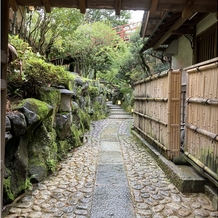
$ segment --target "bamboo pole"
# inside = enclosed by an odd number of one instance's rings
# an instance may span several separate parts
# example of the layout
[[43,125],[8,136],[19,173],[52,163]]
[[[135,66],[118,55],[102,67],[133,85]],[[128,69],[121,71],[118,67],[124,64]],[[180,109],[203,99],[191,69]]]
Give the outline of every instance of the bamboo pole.
[[165,151],[168,151],[168,149],[169,148],[165,147],[166,146],[162,144],[153,138],[141,129],[136,126],[134,126],[135,128],[145,136],[147,137],[153,142],[157,145],[162,149]]
[[187,73],[192,74],[190,73],[202,72],[210,69],[217,68],[218,66],[218,62],[217,62],[210,64],[206,65],[193,68],[194,69],[187,70]]
[[168,98],[154,98],[140,97],[135,97],[134,100],[143,101],[150,101],[163,102],[167,102],[168,100]]
[[149,116],[138,112],[134,111],[134,113],[140,116],[155,122],[162,125],[167,127],[167,123],[164,122]]
[[134,83],[135,86],[142,83],[146,83],[160,78],[167,77],[168,73],[168,71],[164,71],[159,74],[155,74],[151,76],[141,80]]
[[207,98],[209,99],[201,98],[193,98],[191,97],[186,100],[188,104],[189,103],[197,103],[207,105],[207,104],[210,105],[218,105],[218,99],[213,99]]
[[198,166],[203,170],[206,172],[215,179],[216,179],[217,182],[218,180],[218,174],[217,174],[214,172],[200,161],[191,154],[189,152],[185,151],[184,154]]
[[194,131],[210,138],[213,140],[216,140],[218,143],[218,134],[215,134],[213,133],[200,128],[194,125],[189,124],[185,123],[187,124],[185,126],[190,129]]

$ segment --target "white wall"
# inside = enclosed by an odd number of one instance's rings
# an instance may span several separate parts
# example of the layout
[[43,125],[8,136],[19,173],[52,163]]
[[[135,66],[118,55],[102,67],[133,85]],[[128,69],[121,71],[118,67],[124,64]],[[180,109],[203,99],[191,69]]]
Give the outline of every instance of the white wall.
[[213,13],[209,15],[200,22],[197,24],[196,31],[196,35],[200,34],[202,32],[208,28],[212,25],[216,23],[217,22],[216,13]]
[[[181,69],[192,65],[193,63],[193,49],[192,51],[191,45],[187,38],[184,36],[182,36],[178,41],[178,53],[177,55],[172,57],[172,61],[171,66],[172,69]],[[217,22],[216,13],[213,13],[209,15],[200,22],[199,23],[196,28],[196,35],[197,35],[205,30],[215,23]]]
[[172,61],[171,65],[172,69],[181,69],[186,67],[192,65],[193,49],[192,51],[191,44],[188,39],[184,36],[182,36],[178,41],[178,53],[177,55],[172,57]]

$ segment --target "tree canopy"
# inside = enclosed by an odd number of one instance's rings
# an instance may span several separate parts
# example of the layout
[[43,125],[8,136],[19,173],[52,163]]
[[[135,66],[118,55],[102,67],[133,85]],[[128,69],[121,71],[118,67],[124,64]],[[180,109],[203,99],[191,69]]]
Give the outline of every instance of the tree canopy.
[[[134,82],[138,80],[159,72],[168,67],[163,58],[163,53],[154,51],[151,49],[140,54],[141,47],[143,46],[143,40],[139,35],[139,30],[132,34],[129,42],[124,42],[116,33],[113,29],[113,27],[129,23],[131,16],[130,11],[121,11],[121,16],[116,16],[113,10],[100,10],[88,9],[84,16],[77,9],[55,8],[48,14],[41,8],[34,11],[28,11],[26,19],[24,19],[24,27],[17,32],[21,38],[28,42],[34,52],[44,56],[46,61],[49,62],[54,59],[61,60],[58,62],[64,64],[63,60],[67,57],[71,57],[71,64],[76,72],[85,77],[92,78],[102,79],[111,84],[123,87],[132,87]],[[19,26],[11,28],[11,34]]]

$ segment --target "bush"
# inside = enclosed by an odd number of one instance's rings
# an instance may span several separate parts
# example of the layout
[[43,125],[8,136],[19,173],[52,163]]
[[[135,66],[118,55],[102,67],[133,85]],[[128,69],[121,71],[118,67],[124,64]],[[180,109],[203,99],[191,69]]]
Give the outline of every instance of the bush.
[[64,68],[60,66],[56,66],[50,63],[47,63],[43,58],[43,57],[38,54],[33,53],[31,48],[27,43],[20,39],[16,36],[10,36],[9,39],[10,43],[16,48],[18,55],[18,59],[11,63],[9,67],[8,83],[9,89],[8,87],[10,97],[16,95],[23,98],[37,97],[40,86],[46,86],[67,84],[68,76],[68,72],[64,70]]

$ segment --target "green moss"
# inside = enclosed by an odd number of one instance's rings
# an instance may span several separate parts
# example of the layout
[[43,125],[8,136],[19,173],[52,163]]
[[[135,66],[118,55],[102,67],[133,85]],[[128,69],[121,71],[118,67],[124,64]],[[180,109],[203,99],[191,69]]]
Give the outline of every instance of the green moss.
[[104,105],[103,105],[98,102],[94,102],[93,106],[93,110],[94,112],[91,118],[93,119],[91,120],[98,120],[106,118],[107,114],[104,108]]
[[70,141],[68,140],[60,140],[62,141],[58,141],[58,157],[60,160],[64,158],[70,149],[71,145]]
[[44,122],[48,131],[51,131],[54,123],[55,116],[58,111],[60,105],[61,99],[61,95],[59,90],[58,89],[43,87],[39,89],[39,96],[40,100],[47,103],[48,104],[53,106],[53,112],[51,117],[47,118],[45,122]]
[[83,133],[80,128],[79,130],[78,128],[74,123],[71,127],[72,134],[73,138],[73,141],[74,147],[77,147],[81,145],[82,143],[81,139],[83,134]]
[[41,120],[43,120],[47,118],[52,115],[53,111],[53,107],[50,105],[46,103],[36,99],[32,98],[30,98],[22,100],[20,104],[19,103],[19,107],[25,107],[34,112],[38,115],[40,116]]
[[89,86],[88,92],[90,96],[92,99],[98,96],[99,95],[99,91],[97,87],[91,86]]
[[78,113],[80,120],[80,124],[82,128],[82,132],[86,132],[84,131],[89,130],[90,126],[90,115],[81,109],[80,110],[79,108]]
[[48,169],[50,172],[55,172],[57,168],[57,160],[53,159],[48,159],[46,163],[47,163]]
[[4,179],[3,184],[3,195],[4,203],[9,203],[14,201],[15,197],[11,190],[11,177],[6,178],[8,179]]

